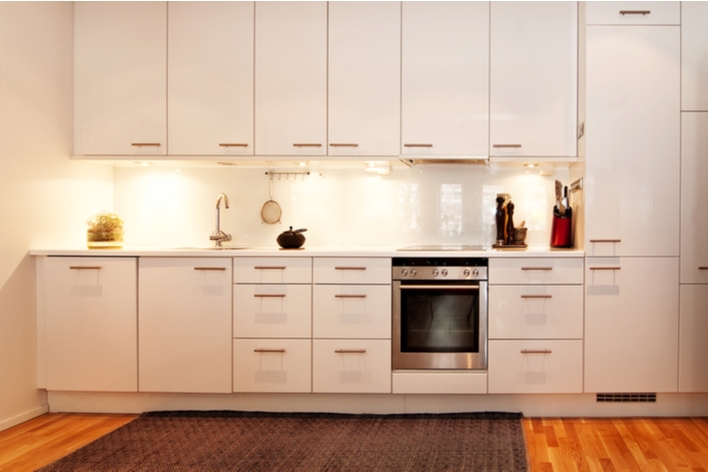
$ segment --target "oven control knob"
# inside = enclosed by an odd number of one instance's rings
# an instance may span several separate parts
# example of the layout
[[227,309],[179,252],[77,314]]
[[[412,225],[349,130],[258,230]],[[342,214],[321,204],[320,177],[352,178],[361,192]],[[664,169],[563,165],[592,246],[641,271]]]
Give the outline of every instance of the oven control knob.
[[433,269],[432,271],[432,275],[434,276],[438,276],[439,274],[439,273],[438,269]]
[[470,276],[470,270],[468,269],[464,269],[463,272],[463,276],[468,277]]
[[401,276],[405,276],[404,277],[408,275],[408,270],[406,269],[402,269],[401,272]]
[[447,269],[442,269],[441,274],[443,276],[447,276],[448,274],[448,273]]
[[415,269],[411,269],[410,275],[412,276],[416,276],[417,274],[417,270]]
[[478,269],[474,269],[472,274],[476,277],[479,276],[479,271]]

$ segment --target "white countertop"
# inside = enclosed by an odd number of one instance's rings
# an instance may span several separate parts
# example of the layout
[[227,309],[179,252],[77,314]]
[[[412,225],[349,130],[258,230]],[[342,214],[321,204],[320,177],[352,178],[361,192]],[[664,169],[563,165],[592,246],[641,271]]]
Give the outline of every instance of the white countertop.
[[54,249],[33,249],[28,253],[32,256],[129,257],[279,257],[283,256],[294,257],[452,257],[488,257],[492,258],[515,257],[584,257],[584,251],[573,249],[557,249],[538,247],[531,247],[523,249],[494,249],[467,251],[403,251],[388,247],[341,247],[329,246],[309,247],[293,250],[287,250],[272,246],[244,246],[237,249],[226,249],[216,250],[212,247],[199,247],[174,248],[146,247],[125,247],[121,249],[98,249],[76,248]]

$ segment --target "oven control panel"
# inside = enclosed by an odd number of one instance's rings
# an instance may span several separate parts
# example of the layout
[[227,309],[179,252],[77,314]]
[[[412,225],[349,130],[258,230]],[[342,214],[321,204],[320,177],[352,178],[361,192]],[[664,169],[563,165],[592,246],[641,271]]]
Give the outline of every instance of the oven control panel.
[[433,259],[423,258],[394,258],[393,263],[393,280],[438,280],[442,281],[447,280],[451,281],[460,280],[487,280],[487,258],[437,258]]

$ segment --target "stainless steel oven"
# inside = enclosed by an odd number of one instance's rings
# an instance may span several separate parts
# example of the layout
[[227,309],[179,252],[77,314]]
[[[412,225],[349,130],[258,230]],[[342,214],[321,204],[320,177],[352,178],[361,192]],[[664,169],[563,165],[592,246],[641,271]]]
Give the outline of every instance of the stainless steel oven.
[[488,302],[487,271],[488,259],[477,257],[395,257],[393,261],[392,369],[487,369],[487,322]]

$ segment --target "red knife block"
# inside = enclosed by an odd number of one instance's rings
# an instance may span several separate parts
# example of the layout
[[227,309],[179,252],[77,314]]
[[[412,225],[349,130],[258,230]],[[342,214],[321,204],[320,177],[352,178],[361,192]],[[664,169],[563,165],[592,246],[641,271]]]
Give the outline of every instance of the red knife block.
[[565,215],[560,215],[554,207],[551,235],[550,247],[557,248],[567,248],[572,247],[572,213],[567,209]]

